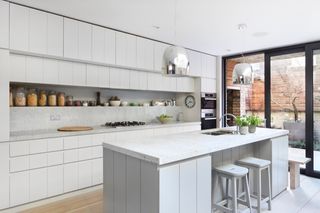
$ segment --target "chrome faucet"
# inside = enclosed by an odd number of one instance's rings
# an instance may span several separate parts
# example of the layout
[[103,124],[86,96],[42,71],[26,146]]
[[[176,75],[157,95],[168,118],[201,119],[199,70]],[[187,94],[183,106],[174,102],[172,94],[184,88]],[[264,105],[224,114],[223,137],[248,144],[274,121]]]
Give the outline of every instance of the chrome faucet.
[[[219,120],[219,123],[225,116],[227,118],[229,116],[235,119],[236,119],[236,116],[230,113],[225,113],[227,114],[223,114]],[[239,132],[239,128],[240,127],[236,126],[236,131],[237,135]],[[226,127],[229,127],[228,123],[226,121]]]

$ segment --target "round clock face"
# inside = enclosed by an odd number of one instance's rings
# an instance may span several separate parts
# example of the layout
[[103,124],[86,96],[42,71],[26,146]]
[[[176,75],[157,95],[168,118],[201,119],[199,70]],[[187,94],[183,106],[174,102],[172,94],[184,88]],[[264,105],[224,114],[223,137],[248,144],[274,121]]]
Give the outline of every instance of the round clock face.
[[185,99],[185,105],[189,108],[193,108],[195,105],[195,100],[194,96],[188,95]]

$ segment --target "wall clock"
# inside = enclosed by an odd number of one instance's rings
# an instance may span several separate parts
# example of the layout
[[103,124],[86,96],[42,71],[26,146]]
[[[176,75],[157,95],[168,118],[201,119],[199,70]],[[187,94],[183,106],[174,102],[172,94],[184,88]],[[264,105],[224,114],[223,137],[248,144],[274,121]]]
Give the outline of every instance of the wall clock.
[[185,105],[189,108],[193,108],[195,106],[196,102],[195,101],[195,97],[191,95],[187,95],[189,96],[186,96],[185,101]]

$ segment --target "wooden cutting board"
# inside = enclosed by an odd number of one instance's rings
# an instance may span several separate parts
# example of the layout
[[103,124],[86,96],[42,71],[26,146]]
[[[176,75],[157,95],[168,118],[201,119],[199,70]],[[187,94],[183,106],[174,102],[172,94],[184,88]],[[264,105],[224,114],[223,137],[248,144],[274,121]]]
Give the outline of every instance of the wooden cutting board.
[[68,127],[63,127],[58,129],[58,131],[69,132],[84,131],[89,131],[94,129],[92,127],[82,126],[70,126]]

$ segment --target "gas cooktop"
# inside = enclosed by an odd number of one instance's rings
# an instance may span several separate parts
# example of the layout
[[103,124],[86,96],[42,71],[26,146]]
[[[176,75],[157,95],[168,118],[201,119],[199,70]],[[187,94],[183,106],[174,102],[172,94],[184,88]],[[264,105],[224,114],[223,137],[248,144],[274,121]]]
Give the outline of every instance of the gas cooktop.
[[147,124],[145,122],[137,121],[122,121],[120,122],[107,122],[105,125],[105,126],[110,127],[124,127],[139,126]]

